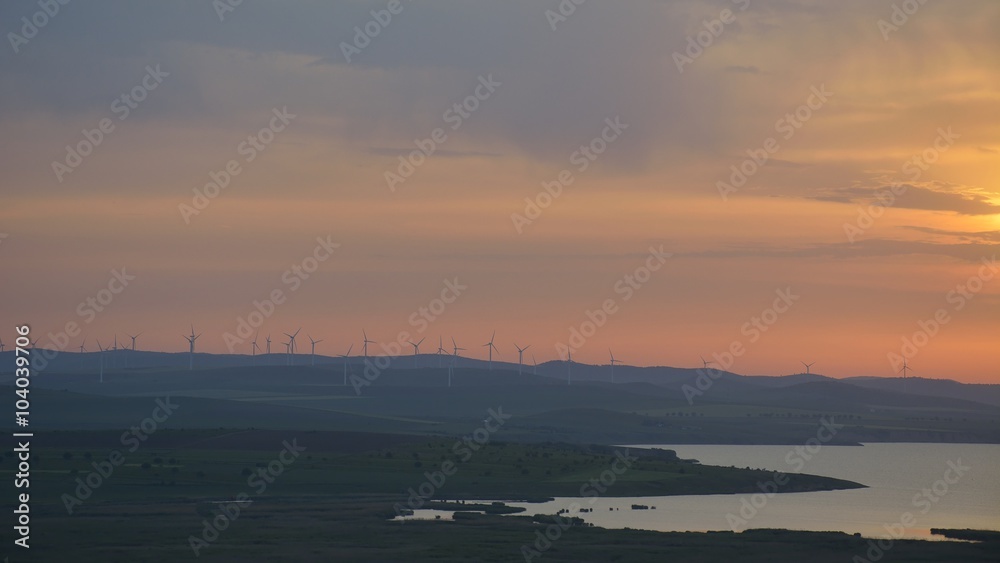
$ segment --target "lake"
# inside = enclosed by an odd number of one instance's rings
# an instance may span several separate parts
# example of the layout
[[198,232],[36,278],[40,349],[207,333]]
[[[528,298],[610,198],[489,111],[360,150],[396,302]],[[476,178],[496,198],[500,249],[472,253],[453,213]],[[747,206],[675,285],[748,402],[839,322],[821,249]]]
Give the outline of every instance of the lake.
[[[889,536],[930,539],[930,528],[963,528],[1000,530],[1000,445],[963,444],[872,443],[859,447],[825,445],[813,454],[787,446],[677,445],[634,445],[630,448],[659,448],[676,450],[681,458],[699,460],[702,464],[758,468],[789,473],[809,473],[860,482],[869,488],[839,491],[777,494],[703,495],[656,497],[602,497],[594,499],[560,498],[544,503],[507,503],[528,509],[524,514],[554,514],[575,504],[594,512],[570,513],[600,527],[676,531],[744,530],[751,528],[776,528],[857,533],[870,537]],[[655,506],[655,510],[631,510],[631,504]],[[420,510],[415,517],[427,517],[443,513]]]

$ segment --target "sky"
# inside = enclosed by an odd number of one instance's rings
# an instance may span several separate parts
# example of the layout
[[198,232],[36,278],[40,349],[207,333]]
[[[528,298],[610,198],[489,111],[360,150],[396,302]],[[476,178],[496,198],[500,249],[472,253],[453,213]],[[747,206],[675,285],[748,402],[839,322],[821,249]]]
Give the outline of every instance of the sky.
[[1000,383],[996,352],[1000,328],[1000,138],[1000,4],[992,0],[941,2],[778,0],[659,1],[455,0],[296,2],[122,2],[1,3],[0,120],[5,134],[0,155],[0,318],[8,347],[17,324],[29,323],[40,347],[76,350],[141,332],[138,348],[183,352],[193,324],[199,351],[250,353],[255,332],[261,346],[301,327],[322,354],[343,354],[369,334],[371,354],[393,353],[392,342],[419,341],[426,354],[455,338],[467,356],[485,358],[492,332],[502,360],[518,361],[514,345],[531,346],[524,358],[608,363],[610,350],[628,365],[701,366],[701,356],[735,373],[780,375],[804,371],[800,361],[816,362],[811,371],[832,376],[895,376],[905,359],[914,376]]

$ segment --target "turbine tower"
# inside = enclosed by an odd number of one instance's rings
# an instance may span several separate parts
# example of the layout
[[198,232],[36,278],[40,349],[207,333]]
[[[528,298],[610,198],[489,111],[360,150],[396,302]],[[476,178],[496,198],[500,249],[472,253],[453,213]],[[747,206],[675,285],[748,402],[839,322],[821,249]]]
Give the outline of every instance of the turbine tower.
[[811,363],[799,362],[802,363],[806,368],[806,374],[811,374],[811,366],[815,364],[816,362]]
[[[85,351],[85,339],[84,339],[79,347],[80,353],[84,353]],[[0,352],[4,351],[3,350],[3,345],[1,340],[0,342]]]
[[322,340],[313,340],[310,335],[306,334],[311,343],[311,366],[315,366],[315,348],[316,344],[322,342]]
[[441,337],[439,334],[439,347],[437,351],[438,361],[438,367],[440,368],[442,365],[442,353],[446,354],[447,352],[443,347],[443,342]]
[[413,364],[415,369],[417,366],[417,357],[419,354],[419,348],[420,344],[424,341],[426,337],[425,337],[415,343],[409,340],[409,344],[414,347],[414,360]]
[[348,369],[348,359],[353,348],[353,344],[351,344],[347,353],[338,356],[344,359],[343,368],[344,382],[344,386],[347,387]]
[[131,340],[131,351],[134,352],[136,351],[136,340],[140,335],[141,337],[142,332],[141,332],[137,334],[133,336],[134,335],[128,335]]
[[571,370],[572,366],[572,351],[567,349],[568,357],[567,367],[568,369],[568,374],[567,385],[571,385],[572,378],[572,374]]
[[104,361],[104,356],[105,348],[103,348],[97,339],[97,344],[100,351],[99,358],[100,372],[99,379],[99,383],[103,383]]
[[615,384],[614,369],[615,365],[622,362],[620,360],[616,360],[612,352],[609,348],[610,357],[611,375],[611,382]]
[[537,363],[533,354],[532,353],[533,367],[533,375],[537,375]]
[[266,339],[266,354],[270,355],[271,353],[271,339],[269,334]]
[[905,358],[904,357],[903,367],[897,373],[903,373],[903,392],[906,393],[906,381],[909,370],[910,372],[913,369],[909,367]]
[[296,351],[296,344],[295,339],[297,335],[301,330],[301,327],[292,334],[283,333],[290,338],[289,346],[288,351],[288,365],[294,365],[294,355]]
[[451,387],[452,383],[452,373],[454,368],[457,364],[458,354],[459,351],[464,351],[465,349],[457,346],[457,343],[453,337],[454,354],[451,365],[449,366],[448,373],[448,386]]
[[254,339],[252,342],[252,353],[253,365],[256,366],[256,352],[259,348],[257,343],[257,339],[259,334],[259,329],[255,334]]
[[368,361],[368,344],[371,343],[376,343],[376,342],[368,339],[366,333],[363,328],[363,349],[364,363],[367,367]]
[[193,370],[193,361],[195,350],[195,342],[202,334],[195,335],[194,330],[192,324],[191,331],[191,336],[181,336],[188,341],[189,345],[189,370]]
[[519,355],[518,371],[519,375],[522,373],[523,353],[525,351],[531,347],[531,345],[529,345],[524,348],[519,347],[515,342],[515,348],[517,348]]
[[495,329],[492,335],[490,341],[483,345],[484,347],[488,347],[489,351],[489,359],[488,368],[491,372],[492,368],[492,352],[496,348],[494,344],[495,334]]
[[4,343],[3,342],[1,338],[0,341],[0,352],[3,352],[5,347]]

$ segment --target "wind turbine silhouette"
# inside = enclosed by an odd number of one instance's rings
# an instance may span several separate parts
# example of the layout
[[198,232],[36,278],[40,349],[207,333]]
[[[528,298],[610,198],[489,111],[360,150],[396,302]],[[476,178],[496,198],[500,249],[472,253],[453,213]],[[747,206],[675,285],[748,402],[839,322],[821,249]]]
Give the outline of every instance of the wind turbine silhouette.
[[100,370],[99,383],[103,383],[104,361],[104,356],[105,348],[102,347],[99,340],[96,341],[100,351],[99,358]]
[[347,353],[338,356],[344,359],[343,368],[344,382],[344,386],[347,387],[348,371],[348,359],[353,348],[353,344],[351,344]]
[[537,375],[537,363],[533,354],[532,353],[533,367],[533,375]]
[[489,351],[488,370],[492,371],[492,352],[496,348],[494,344],[495,334],[496,331],[494,330],[490,340],[482,346],[488,347]]
[[376,341],[370,340],[366,337],[368,336],[363,328],[363,350],[364,362],[367,367],[368,361],[368,343],[376,343]]
[[611,382],[615,384],[614,369],[616,363],[621,363],[621,361],[614,358],[613,352],[609,349],[610,356],[611,376]]
[[567,351],[568,355],[568,363],[567,361],[568,375],[567,384],[571,386],[572,378],[572,351],[568,349]]
[[316,344],[322,342],[322,340],[313,340],[311,335],[306,334],[311,343],[311,366],[315,366],[315,348]]
[[409,344],[414,347],[414,358],[413,363],[415,369],[417,366],[417,357],[419,354],[419,348],[420,344],[424,341],[426,337],[425,337],[415,343],[409,340]]
[[701,361],[702,359],[703,365],[703,369],[707,370],[709,366],[713,364],[715,362],[708,361],[704,359],[705,358],[700,356]]
[[448,352],[443,347],[442,337],[439,334],[439,347],[437,351],[438,361],[438,367],[440,368],[442,364],[442,353],[446,354]]
[[0,352],[3,352],[5,347],[4,343],[3,342],[1,338],[0,341]]
[[271,354],[271,339],[269,334],[266,339],[266,354],[269,355]]
[[193,325],[191,327],[191,336],[181,336],[188,341],[189,345],[189,370],[193,370],[193,361],[195,349],[195,342],[202,334],[195,335]]
[[[82,342],[81,340],[81,344],[79,347],[80,353],[84,353],[85,351],[85,340],[84,338]],[[2,352],[3,348],[2,342],[0,342],[0,352]]]
[[454,368],[457,364],[457,360],[459,356],[458,351],[464,351],[465,349],[457,346],[457,342],[455,341],[454,337],[452,337],[454,349],[454,354],[453,358],[452,363],[449,367],[448,376],[448,386],[451,387],[452,383],[452,373]]
[[253,365],[256,366],[256,352],[259,348],[257,343],[257,339],[259,334],[259,329],[255,334],[254,339],[252,342],[252,353]]
[[524,348],[519,347],[515,342],[514,344],[518,351],[519,355],[519,367],[518,371],[519,375],[522,373],[523,353],[525,351],[531,347],[531,345],[529,345]]
[[289,346],[288,351],[288,365],[294,365],[294,355],[296,351],[296,344],[295,339],[297,335],[301,330],[301,327],[292,334],[283,333],[290,338]]
[[903,373],[903,392],[906,393],[906,381],[909,370],[910,372],[913,369],[909,367],[905,358],[904,357],[903,367],[897,373]]
[[128,335],[131,340],[131,351],[134,352],[136,351],[136,339],[144,333],[141,332],[137,334],[133,336],[134,335]]
[[806,364],[808,363],[803,362],[799,361],[806,367],[806,374],[811,374],[811,368],[816,362]]

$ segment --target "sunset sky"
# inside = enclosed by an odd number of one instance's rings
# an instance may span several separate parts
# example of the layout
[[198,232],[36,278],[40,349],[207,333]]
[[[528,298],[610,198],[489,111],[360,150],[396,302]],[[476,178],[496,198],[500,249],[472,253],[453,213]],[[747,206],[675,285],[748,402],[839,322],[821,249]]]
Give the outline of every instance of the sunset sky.
[[[88,346],[140,331],[139,348],[181,352],[193,322],[200,352],[227,352],[224,336],[277,289],[286,299],[262,325],[260,341],[297,329],[324,341],[316,351],[331,355],[359,349],[362,331],[383,343],[406,331],[429,353],[454,336],[469,356],[484,358],[492,330],[504,361],[518,360],[513,343],[528,345],[539,362],[560,358],[556,348],[609,299],[617,311],[573,352],[574,361],[606,364],[610,347],[625,364],[691,367],[739,342],[746,350],[729,369],[735,373],[780,375],[803,371],[799,361],[815,362],[814,374],[894,376],[904,337],[919,343],[906,355],[914,376],[1000,383],[1000,270],[985,265],[1000,249],[1000,1],[927,2],[909,16],[887,0],[587,1],[561,17],[559,0],[436,0],[304,2],[244,1],[229,11],[223,3],[122,1],[70,2],[31,33],[38,2],[0,3],[5,44],[0,50],[0,120],[5,134],[0,159],[0,316],[5,344],[15,324],[29,322],[42,347],[71,321],[80,325]],[[799,298],[755,339],[744,327],[789,289]],[[310,275],[293,280],[285,272],[314,254],[318,237],[341,245]],[[412,322],[455,279],[468,287],[431,323]],[[95,315],[86,304],[122,269],[136,278]],[[644,283],[627,281],[659,247],[671,254]],[[237,172],[215,198],[195,196],[228,166]],[[403,181],[400,160],[419,147],[435,148]],[[948,320],[926,339],[921,325],[943,310]],[[555,199],[543,190],[561,175],[569,181]],[[731,176],[742,166],[750,174],[738,189]],[[526,198],[545,204],[537,216],[526,209]],[[581,146],[604,150],[589,160]],[[76,161],[67,146],[90,153]]]

